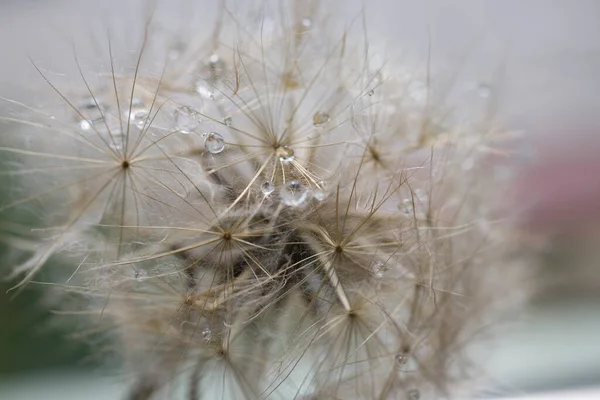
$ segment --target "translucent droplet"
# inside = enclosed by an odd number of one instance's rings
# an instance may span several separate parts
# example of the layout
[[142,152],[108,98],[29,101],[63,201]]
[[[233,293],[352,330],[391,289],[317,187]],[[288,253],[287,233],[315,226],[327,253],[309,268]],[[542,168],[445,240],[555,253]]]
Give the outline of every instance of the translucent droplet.
[[271,181],[264,181],[261,185],[261,190],[264,195],[267,196],[274,192],[275,188],[275,187]]
[[294,180],[285,184],[280,190],[280,196],[281,200],[285,205],[292,206],[296,207],[302,205],[306,200],[308,196],[308,191],[300,181]]
[[189,107],[184,106],[177,108],[174,112],[174,118],[177,130],[184,134],[189,134],[195,130],[199,126],[200,122],[200,115]]
[[326,193],[322,190],[319,189],[313,192],[313,198],[314,198],[319,201],[322,201],[326,199]]
[[313,125],[317,127],[321,126],[327,123],[330,119],[330,115],[327,113],[323,111],[318,111],[320,112],[315,113],[313,117]]
[[80,128],[85,131],[92,129],[94,125],[103,121],[103,110],[107,110],[107,107],[93,98],[88,98],[81,104],[79,108],[82,115],[78,114],[77,121]]
[[477,89],[477,92],[480,98],[488,98],[492,95],[491,94],[492,91],[490,86],[486,84],[482,83],[481,85],[480,83]]
[[204,340],[208,342],[209,341],[212,339],[212,332],[210,328],[206,327],[201,332],[201,334]]
[[226,126],[231,127],[232,125],[232,117],[230,116],[226,116],[223,121]]
[[409,357],[408,353],[404,352],[400,352],[395,355],[395,359],[398,365],[402,366],[406,365],[409,359]]
[[220,75],[224,72],[225,68],[225,64],[224,62],[218,54],[212,54],[209,58],[207,64],[208,67],[213,77],[216,77]]
[[384,278],[387,268],[384,262],[378,260],[374,263],[372,268],[374,273],[377,278]]
[[225,142],[223,137],[220,134],[213,132],[203,134],[205,147],[207,151],[213,154],[217,154],[222,152],[225,147]]
[[213,87],[207,82],[203,80],[199,80],[196,84],[196,91],[202,98],[214,100],[215,96],[215,91]]
[[293,161],[295,156],[295,153],[293,149],[287,146],[282,146],[277,149],[277,152],[281,161],[285,163],[289,163]]
[[81,130],[86,131],[91,130],[92,128],[92,123],[89,121],[84,119],[79,122],[79,126]]
[[149,114],[148,110],[139,110],[135,112],[132,112],[132,116],[131,121],[137,128],[142,129],[143,129],[146,124],[147,119]]
[[312,22],[311,18],[307,17],[303,18],[302,17],[301,24],[304,28],[310,28],[312,26]]
[[398,209],[404,214],[413,214],[413,200],[410,198],[404,198],[398,205]]
[[428,94],[428,89],[426,84],[418,80],[413,80],[408,86],[408,95],[415,101],[419,103],[423,103],[427,100]]
[[420,398],[420,394],[419,390],[415,389],[408,391],[408,399],[411,400],[419,400]]
[[149,110],[145,108],[145,106],[142,100],[134,98],[131,102],[130,109],[129,118],[129,122],[135,126],[140,129],[144,128],[149,115]]
[[134,278],[139,282],[143,281],[148,275],[147,271],[143,270],[135,270],[134,274]]
[[169,46],[168,55],[169,59],[173,61],[178,59],[184,54],[186,47],[185,43],[181,41],[177,41]]
[[109,137],[107,141],[109,143],[109,147],[114,150],[119,151],[123,149],[126,138],[126,134],[125,136],[121,131],[120,128],[114,128],[112,129],[111,129],[108,135]]

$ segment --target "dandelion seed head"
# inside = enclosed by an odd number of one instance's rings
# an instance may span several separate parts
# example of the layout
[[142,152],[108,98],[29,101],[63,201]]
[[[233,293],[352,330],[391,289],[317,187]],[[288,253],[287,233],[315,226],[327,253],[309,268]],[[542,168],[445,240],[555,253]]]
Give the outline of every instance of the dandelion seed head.
[[67,111],[36,109],[20,103],[9,103],[26,116],[11,119],[36,140],[25,141],[18,135],[0,151],[20,161],[6,172],[22,178],[22,190],[0,205],[2,211],[43,203],[53,212],[42,211],[35,239],[44,244],[14,270],[30,281],[51,257],[62,255],[78,261],[69,275],[71,287],[90,298],[91,307],[114,332],[115,346],[137,378],[131,388],[132,398],[148,398],[165,390],[178,376],[193,398],[407,398],[412,400],[451,392],[462,375],[465,356],[460,348],[478,328],[498,287],[498,274],[510,281],[502,254],[509,236],[499,225],[491,222],[489,200],[495,192],[479,168],[485,151],[493,147],[494,128],[482,134],[481,125],[447,119],[448,109],[436,102],[436,88],[419,73],[404,73],[403,66],[372,54],[362,17],[343,23],[330,18],[324,1],[249,2],[235,9],[226,1],[216,17],[214,33],[189,35],[190,40],[160,40],[149,23],[132,67],[107,48],[105,71],[92,76],[83,66],[70,87],[60,87],[40,68],[41,84],[48,85]]

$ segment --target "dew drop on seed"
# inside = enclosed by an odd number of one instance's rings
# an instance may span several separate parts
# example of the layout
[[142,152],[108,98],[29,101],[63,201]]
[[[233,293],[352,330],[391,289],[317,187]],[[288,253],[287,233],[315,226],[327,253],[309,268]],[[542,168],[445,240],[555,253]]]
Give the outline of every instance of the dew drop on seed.
[[411,198],[404,198],[398,205],[398,209],[404,214],[410,215],[413,214],[413,202]]
[[324,181],[320,181],[316,183],[316,189],[314,190],[312,195],[315,200],[321,201],[325,200],[327,196],[326,187],[326,185]]
[[490,97],[492,91],[490,86],[482,83],[483,84],[478,85],[477,92],[479,96],[480,97],[485,99]]
[[181,42],[182,41],[178,41],[173,43],[169,46],[168,54],[168,58],[173,61],[174,61],[180,58],[184,53],[186,48],[185,43]]
[[419,400],[421,396],[420,397],[420,393],[417,389],[413,389],[408,392],[408,399],[411,400]]
[[321,201],[325,200],[326,196],[326,193],[322,190],[317,190],[313,192],[313,198],[319,201]]
[[301,182],[297,180],[293,180],[285,184],[280,190],[280,197],[282,202],[286,205],[296,207],[302,205],[306,200],[308,196],[308,191]]
[[225,147],[225,142],[223,137],[220,134],[213,132],[203,134],[205,147],[207,151],[213,154],[217,154],[222,152]]
[[207,327],[203,329],[201,333],[202,336],[205,341],[210,341],[212,338],[212,331],[210,330],[211,329]]
[[88,131],[92,129],[92,124],[87,120],[81,120],[79,123],[79,125],[80,129],[84,131]]
[[134,278],[139,282],[143,281],[148,275],[147,271],[143,270],[136,270],[134,273]]
[[285,163],[289,163],[293,161],[295,156],[295,153],[293,149],[287,146],[282,146],[277,149],[277,150],[280,160],[281,161]]
[[193,110],[190,107],[185,106],[177,108],[174,112],[174,116],[176,127],[178,131],[184,134],[189,134],[195,130],[199,126],[200,122],[200,117],[198,113]]
[[408,353],[404,352],[400,352],[395,355],[395,359],[397,363],[399,366],[403,366],[407,364],[409,357]]
[[149,114],[148,110],[142,109],[143,110],[132,111],[132,114],[131,121],[137,128],[142,129],[143,129],[146,124],[147,119]]
[[315,113],[313,117],[313,125],[317,127],[323,126],[325,124],[330,121],[330,115],[327,113],[323,111],[318,111],[320,112]]
[[[376,277],[380,279],[385,277],[386,267],[384,262],[377,260],[373,265],[372,269],[375,274]],[[396,354],[396,358],[397,360],[397,356]]]
[[213,76],[216,76],[221,75],[225,68],[225,64],[224,62],[218,54],[213,54],[208,58],[207,65],[208,67]]
[[131,101],[129,117],[129,122],[141,130],[145,125],[149,115],[149,110],[145,108],[144,102],[140,99],[135,98]]
[[274,192],[275,188],[275,187],[271,181],[264,181],[261,185],[261,190],[264,195],[267,196]]
[[202,98],[214,100],[215,98],[215,90],[210,84],[203,80],[200,80],[196,82],[196,88],[195,86],[196,91]]

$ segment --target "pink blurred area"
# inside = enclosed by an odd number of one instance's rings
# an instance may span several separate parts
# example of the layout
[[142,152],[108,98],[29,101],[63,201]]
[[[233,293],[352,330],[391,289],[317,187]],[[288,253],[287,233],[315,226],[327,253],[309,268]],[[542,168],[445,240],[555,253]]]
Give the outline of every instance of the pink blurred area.
[[558,132],[538,135],[530,141],[535,153],[531,160],[520,168],[512,189],[512,195],[515,207],[521,211],[519,224],[531,233],[546,235],[567,234],[583,235],[600,233],[600,130],[595,132],[569,132],[562,129]]

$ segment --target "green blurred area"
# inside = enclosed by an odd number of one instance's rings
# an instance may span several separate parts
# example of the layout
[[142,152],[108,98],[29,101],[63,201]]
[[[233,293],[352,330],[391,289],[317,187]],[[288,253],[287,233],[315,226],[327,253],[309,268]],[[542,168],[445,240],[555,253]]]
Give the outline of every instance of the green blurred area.
[[[0,286],[0,375],[26,374],[46,369],[52,369],[64,367],[72,367],[87,360],[91,350],[88,344],[71,338],[73,328],[68,325],[57,324],[56,317],[48,307],[43,290],[38,286],[32,284],[19,293],[15,291],[8,292],[17,281],[1,281]],[[8,257],[4,257],[8,252],[5,244],[0,249],[0,258],[2,275],[6,276],[9,265],[5,263]],[[85,362],[89,367],[93,364]]]

